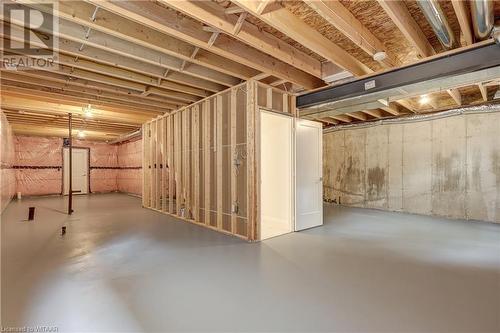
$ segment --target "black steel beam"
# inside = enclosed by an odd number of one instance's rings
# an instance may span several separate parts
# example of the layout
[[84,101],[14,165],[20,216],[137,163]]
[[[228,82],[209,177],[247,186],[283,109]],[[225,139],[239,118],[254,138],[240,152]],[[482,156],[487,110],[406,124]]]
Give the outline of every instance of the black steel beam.
[[438,78],[450,76],[472,72],[493,67],[500,65],[500,45],[492,43],[463,51],[400,68],[390,71],[349,82],[298,96],[296,105],[299,109],[359,96],[369,93],[377,92]]

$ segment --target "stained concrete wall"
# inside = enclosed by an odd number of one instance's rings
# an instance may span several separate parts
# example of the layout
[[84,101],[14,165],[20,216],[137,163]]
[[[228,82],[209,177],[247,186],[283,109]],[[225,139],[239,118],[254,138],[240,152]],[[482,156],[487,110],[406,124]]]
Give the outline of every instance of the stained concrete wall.
[[454,218],[500,222],[500,112],[462,114],[430,119],[416,119],[410,122],[390,123],[381,123],[367,127],[353,127],[324,133],[324,199],[351,206],[397,211]]

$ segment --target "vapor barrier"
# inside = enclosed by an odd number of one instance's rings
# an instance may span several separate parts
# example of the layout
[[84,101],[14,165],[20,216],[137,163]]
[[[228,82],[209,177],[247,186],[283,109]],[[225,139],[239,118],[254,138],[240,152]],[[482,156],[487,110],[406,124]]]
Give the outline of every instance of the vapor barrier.
[[13,166],[15,158],[14,151],[14,139],[11,127],[3,112],[0,109],[0,212],[2,212],[14,195],[16,190],[16,183],[15,172]]

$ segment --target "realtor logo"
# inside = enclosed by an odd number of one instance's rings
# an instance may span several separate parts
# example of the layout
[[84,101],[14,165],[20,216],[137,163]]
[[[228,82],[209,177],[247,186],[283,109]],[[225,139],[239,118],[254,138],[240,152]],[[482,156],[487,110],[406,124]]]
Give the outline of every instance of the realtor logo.
[[54,14],[56,10],[57,2],[49,2],[45,1],[40,3],[30,2],[24,6],[22,3],[2,3],[2,52],[1,56],[2,60],[2,66],[6,69],[17,70],[38,69],[41,67],[54,67],[57,59],[58,41],[57,35],[58,23],[58,18]]

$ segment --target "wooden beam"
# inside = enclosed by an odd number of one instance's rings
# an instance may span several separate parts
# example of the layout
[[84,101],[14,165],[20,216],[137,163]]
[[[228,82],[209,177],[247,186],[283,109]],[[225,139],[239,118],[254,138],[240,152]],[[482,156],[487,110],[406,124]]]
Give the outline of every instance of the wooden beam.
[[182,193],[183,182],[182,181],[182,148],[181,144],[182,140],[181,131],[181,121],[182,113],[175,113],[174,116],[174,124],[173,124],[175,136],[174,141],[175,146],[174,151],[175,156],[174,159],[175,167],[174,165],[175,174],[176,206],[175,210],[176,214],[181,215],[181,209],[183,201],[182,198],[183,194]]
[[166,165],[168,169],[168,212],[172,214],[174,213],[174,183],[175,179],[174,158],[174,141],[173,118],[174,118],[172,114],[168,114],[167,117],[167,163]]
[[278,86],[286,83],[288,81],[284,80],[277,80],[269,84],[272,86]]
[[[88,89],[93,89],[108,97],[114,95],[117,99],[132,100],[137,102],[143,100],[145,105],[150,101],[165,103],[171,103],[179,105],[185,105],[192,102],[198,101],[200,97],[195,96],[158,88],[154,87],[147,87],[142,93],[138,91],[83,79],[73,77],[66,75],[51,72],[34,70],[24,71],[7,71],[1,70],[3,78],[18,82],[31,83],[35,84],[39,83],[47,82],[47,86],[57,84],[67,90],[81,91],[85,92]],[[153,93],[160,96],[152,96]]]
[[[79,114],[83,116],[83,107],[89,103],[75,102],[65,98],[64,100],[53,98],[37,96],[31,96],[7,92],[3,92],[1,96],[1,105],[3,109],[21,110],[39,112],[62,114],[66,114],[70,112],[74,114]],[[107,106],[93,105],[94,113],[94,118],[103,120],[118,121],[131,124],[140,124],[149,120],[158,114],[145,111],[140,112],[129,108],[122,107],[118,109]]]
[[286,43],[273,35],[262,30],[249,22],[244,22],[248,13],[246,11],[239,15],[239,19],[234,15],[229,15],[225,14],[224,10],[220,5],[206,1],[190,1],[160,0],[172,8],[192,17],[205,24],[220,30],[229,35],[232,35],[241,42],[247,45],[251,46],[300,70],[310,74],[317,78],[321,78],[321,65],[319,61]]
[[406,100],[397,100],[396,103],[402,106],[408,110],[414,113],[417,113],[417,110]]
[[146,106],[129,102],[115,100],[106,98],[68,91],[48,89],[42,89],[35,87],[29,87],[11,86],[3,84],[1,88],[3,93],[11,92],[20,95],[24,95],[38,97],[50,97],[60,99],[65,99],[82,103],[84,105],[91,103],[96,105],[107,106],[118,108],[124,107],[130,109],[141,110],[145,110],[156,113],[156,114],[168,112],[176,108],[173,106],[168,107]]
[[488,95],[486,86],[482,83],[478,83],[478,87],[480,91],[483,101],[486,102],[488,101]]
[[462,104],[462,97],[460,91],[457,89],[448,89],[447,92],[450,95],[457,105],[461,106]]
[[142,207],[148,207],[148,197],[147,193],[149,193],[147,186],[147,172],[149,164],[148,163],[148,156],[147,151],[148,143],[147,143],[149,135],[149,124],[143,124],[142,127]]
[[352,121],[352,120],[348,115],[344,114],[341,114],[337,115],[331,115],[326,118],[333,118],[333,119],[347,123],[353,122]]
[[245,12],[240,14],[236,23],[233,30],[233,35],[238,35],[241,30],[242,26],[245,21],[248,14],[249,13]]
[[[90,88],[83,88],[66,84],[50,81],[44,81],[40,79],[32,77],[14,76],[13,80],[4,77],[2,80],[2,88],[21,89],[27,89],[51,93],[60,93],[60,94],[97,100],[105,101],[122,105],[127,105],[147,109],[151,107],[156,108],[165,109],[165,111],[176,109],[187,104],[185,103],[174,103],[166,101],[147,100],[147,99],[139,97],[135,97],[111,93]],[[28,78],[33,81],[29,83]]]
[[371,56],[378,52],[385,52],[387,56],[386,60],[381,61],[381,64],[386,67],[392,67],[399,64],[396,58],[385,46],[380,40],[371,33],[369,29],[364,26],[341,2],[337,1],[315,0],[303,0],[309,6],[319,15],[341,32],[355,44]]
[[204,221],[205,225],[211,225],[210,217],[211,215],[211,142],[210,138],[211,138],[210,122],[211,118],[210,105],[210,101],[207,99],[201,103],[201,113],[203,125],[203,159],[204,181]]
[[[209,47],[208,44],[211,34],[202,30],[202,25],[189,19],[184,19],[180,18],[173,12],[167,9],[161,7],[154,3],[142,1],[138,2],[131,1],[123,2],[97,1],[97,5],[106,10],[113,12],[145,26],[140,28],[140,32],[148,31],[146,36],[140,36],[147,41],[151,39],[149,27],[163,34],[167,34],[201,48],[206,49],[221,56],[252,68],[259,71],[266,72],[277,77],[285,79],[308,88],[314,88],[322,86],[324,82],[318,78],[308,74],[270,56],[255,48],[234,40],[227,36],[222,35],[218,37],[218,42]],[[137,35],[136,31],[129,31],[127,35]],[[237,35],[242,37],[242,32]]]
[[410,14],[404,2],[402,1],[382,0],[378,0],[378,2],[406,38],[417,50],[420,56],[425,57],[431,56],[435,54],[435,51],[420,28],[420,27]]
[[160,164],[161,170],[161,189],[162,193],[161,198],[161,210],[166,213],[168,209],[167,202],[168,187],[167,182],[167,141],[168,133],[167,120],[168,116],[160,118],[161,124],[161,138],[160,136],[161,144],[161,166]]
[[222,142],[223,136],[223,114],[222,95],[217,95],[215,102],[215,106],[216,122],[215,120],[216,137],[214,146],[216,150],[216,178],[217,182],[216,191],[216,205],[217,213],[216,211],[217,221],[217,229],[222,230],[223,228],[223,195],[224,191],[222,187],[223,185],[223,151],[222,153],[223,146]]
[[191,153],[192,157],[191,161],[193,166],[192,171],[193,196],[192,200],[193,214],[193,219],[196,221],[200,221],[200,150],[200,111],[199,113],[200,104],[192,106],[192,119],[191,124],[192,126],[190,132],[191,132],[192,144]]
[[431,109],[438,109],[439,107],[438,102],[437,104],[436,96],[431,96],[429,93],[429,100],[428,104],[433,108]]
[[336,125],[340,123],[339,121],[334,119],[328,118],[313,118],[313,120],[332,125]]
[[221,32],[213,32],[208,42],[207,41],[208,48],[212,47],[220,33]]
[[[115,67],[105,64],[98,63],[81,58],[76,61],[72,58],[63,54],[59,54],[57,62],[63,65],[69,66],[96,73],[100,75],[104,75],[147,85],[156,85],[157,82],[156,78],[128,70]],[[212,92],[205,90],[168,81],[162,81],[159,87],[197,96],[202,97],[208,97]]]
[[[184,60],[188,59],[195,46],[190,45],[189,41],[182,41],[143,25],[139,18],[135,23],[106,10],[99,11],[99,19],[94,21],[90,19],[94,6],[87,3],[73,1],[59,3],[57,15],[61,18],[59,22],[59,36],[79,42],[85,42],[88,46],[98,47],[140,60],[166,67],[174,70],[178,69],[179,59]],[[186,73],[202,78],[224,79],[219,73],[224,73],[244,80],[255,74],[255,70],[232,60],[207,52],[201,52],[194,62],[200,66],[191,66]],[[45,12],[51,13],[51,7],[31,2],[29,6]],[[84,35],[85,27],[89,27],[93,30],[91,36],[87,39]],[[187,29],[200,28],[187,24]],[[199,36],[194,36],[199,39],[206,35],[202,32]],[[105,3],[100,1],[97,5],[104,7]],[[173,13],[171,19],[178,17]],[[175,25],[176,19],[170,25]],[[180,26],[178,30],[185,31]],[[187,21],[180,18],[180,22]],[[216,81],[222,84],[224,81]]]
[[390,102],[383,106],[382,105],[381,109],[391,114],[396,116],[400,114],[401,112],[400,108],[398,104],[393,102]]
[[[68,137],[68,132],[67,125],[64,127],[54,127],[46,126],[42,127],[38,125],[12,124],[11,126],[14,133],[18,135],[40,136],[47,137],[45,136],[60,137]],[[99,141],[105,141],[112,140],[119,137],[122,133],[111,133],[107,131],[85,130],[86,138],[87,139]],[[72,132],[76,135],[76,129]]]
[[230,144],[230,152],[231,156],[229,164],[230,180],[231,214],[231,232],[236,234],[237,220],[237,209],[235,212],[234,208],[237,204],[238,193],[237,176],[237,167],[235,161],[237,154],[236,146],[237,142],[237,91],[233,88],[230,93],[230,101],[229,105],[230,109],[229,111],[230,115],[230,134],[229,138]]
[[469,9],[466,1],[460,0],[451,0],[452,5],[455,13],[457,17],[464,43],[463,42],[463,46],[470,45],[474,44],[474,37],[472,32],[471,23],[471,18]]
[[245,10],[237,6],[233,5],[230,6],[224,10],[225,14],[228,15],[235,14],[239,14],[245,12]]
[[345,115],[358,120],[363,121],[367,120],[369,118],[366,115],[361,112],[354,112],[352,113],[346,113]]
[[[48,71],[81,78],[117,86],[142,92],[145,90],[147,85],[156,85],[157,81],[149,76],[118,68],[107,65],[97,63],[83,59],[79,59],[75,62],[73,58],[59,54],[57,62],[63,66],[45,67],[40,70]],[[209,96],[211,92],[204,90],[166,81],[162,81],[158,88],[167,89],[194,95],[194,96],[205,97]]]
[[270,4],[271,4],[275,2],[275,0],[261,0],[259,3],[257,9],[256,7],[256,12],[260,15],[266,12],[266,8],[268,8]]
[[[181,60],[166,54],[155,51],[103,33],[95,30],[87,39],[83,33],[84,27],[75,23],[60,19],[57,34],[59,41],[58,51],[78,57],[83,57],[94,61],[103,62],[125,68],[159,77],[166,67],[173,71],[170,80],[204,89],[211,90],[215,92],[237,84],[239,80],[226,74],[195,64],[190,70],[185,69],[182,73],[177,71]],[[54,31],[42,26],[36,30],[46,33],[45,38],[53,38],[51,35]],[[23,30],[19,27],[11,25],[11,29]],[[197,48],[193,48],[193,53],[197,52]],[[183,57],[182,61],[187,61],[187,57]],[[81,48],[82,43],[86,46]],[[191,53],[190,59],[194,58]]]
[[270,12],[259,14],[258,9],[261,2],[257,1],[232,0],[233,2],[245,9],[250,13],[263,21],[267,24],[274,28],[330,61],[334,63],[357,76],[359,76],[373,72],[370,68],[355,58],[339,46],[331,41],[320,33],[312,28],[288,10],[282,7]]
[[372,109],[370,110],[365,110],[361,111],[372,116],[376,118],[380,118],[383,117],[383,112],[381,110],[377,109]]
[[250,79],[257,81],[261,80],[270,76],[269,74],[265,73],[261,73],[257,75],[256,75]]

